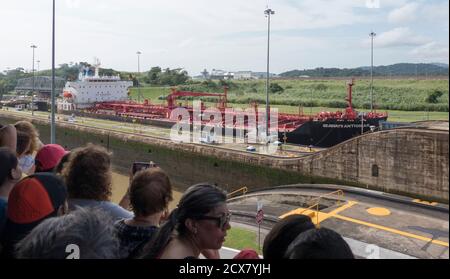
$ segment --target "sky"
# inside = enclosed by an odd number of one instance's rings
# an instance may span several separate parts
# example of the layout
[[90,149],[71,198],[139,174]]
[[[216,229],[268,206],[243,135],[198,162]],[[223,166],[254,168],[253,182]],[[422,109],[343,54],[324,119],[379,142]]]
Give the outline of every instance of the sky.
[[[369,34],[372,30],[377,34],[374,40],[374,65],[388,65],[396,63],[427,63],[432,62],[449,63],[449,0],[221,0],[56,0],[56,65],[80,61],[93,63],[96,56],[101,62],[101,67],[125,71],[136,72],[138,67],[138,51],[143,52],[140,56],[140,71],[146,71],[155,66],[174,68],[184,68],[191,75],[199,75],[202,70],[222,69],[228,71],[266,71],[268,19],[263,14],[268,5],[275,13],[271,18],[270,71],[276,73],[297,69],[308,69],[320,67],[350,68],[371,65],[371,42]],[[0,0],[0,71],[21,67],[30,70],[33,63],[31,45],[36,44],[35,61],[39,60],[39,70],[51,68],[52,0]]]

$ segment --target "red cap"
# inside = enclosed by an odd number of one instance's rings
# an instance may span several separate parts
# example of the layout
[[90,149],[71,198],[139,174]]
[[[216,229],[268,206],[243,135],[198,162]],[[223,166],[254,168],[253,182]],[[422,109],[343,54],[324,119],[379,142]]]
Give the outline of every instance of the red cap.
[[67,191],[61,179],[51,174],[37,174],[25,178],[16,184],[9,195],[8,204],[7,216],[9,220],[16,224],[29,224],[40,220],[54,213],[64,202],[67,196]]
[[40,166],[38,171],[47,171],[51,170],[58,165],[58,164],[62,158],[62,157],[68,153],[63,147],[57,144],[47,144],[49,145],[45,145],[42,149],[40,149],[36,156],[35,160],[39,162]]

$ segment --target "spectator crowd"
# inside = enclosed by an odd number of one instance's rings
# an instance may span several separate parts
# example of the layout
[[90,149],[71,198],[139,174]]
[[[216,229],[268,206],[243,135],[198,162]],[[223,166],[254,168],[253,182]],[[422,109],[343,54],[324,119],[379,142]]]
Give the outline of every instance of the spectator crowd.
[[[58,144],[42,144],[37,130],[30,122],[20,121],[13,125],[0,125],[0,258],[33,259],[62,259],[69,258],[94,259],[197,259],[202,256],[208,259],[220,259],[219,252],[230,229],[231,214],[227,206],[227,194],[214,184],[204,183],[191,186],[183,194],[176,208],[169,213],[168,206],[173,199],[170,178],[161,168],[154,166],[130,174],[130,183],[126,193],[118,204],[111,202],[112,188],[111,154],[102,147],[90,144],[68,151]],[[343,238],[333,230],[316,227],[307,215],[292,215],[279,221],[265,237],[262,259],[350,259],[354,257],[350,248]],[[244,249],[234,259],[257,259],[262,258],[254,250]]]

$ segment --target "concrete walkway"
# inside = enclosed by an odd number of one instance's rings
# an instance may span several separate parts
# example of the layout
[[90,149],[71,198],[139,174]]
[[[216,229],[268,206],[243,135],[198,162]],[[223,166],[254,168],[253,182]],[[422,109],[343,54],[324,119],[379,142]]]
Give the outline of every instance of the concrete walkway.
[[[321,210],[317,212],[313,209],[305,210],[305,201],[318,197],[327,192],[322,189],[314,190],[310,188],[293,188],[288,190],[277,189],[254,193],[239,199],[232,200],[229,204],[230,209],[237,212],[247,212],[254,215],[257,201],[263,203],[266,216],[271,216],[275,218],[288,215],[301,213],[313,216],[313,222],[319,221],[321,227],[325,227],[335,230],[344,237],[358,258],[403,259],[416,258],[439,259],[449,259],[448,245],[449,241],[449,223],[448,206],[446,211],[444,205],[427,206],[395,197],[384,198],[377,193],[371,196],[366,193],[360,195],[356,192],[339,197],[342,201],[337,204],[337,197],[329,197],[321,201]],[[257,227],[246,226],[254,231]]]

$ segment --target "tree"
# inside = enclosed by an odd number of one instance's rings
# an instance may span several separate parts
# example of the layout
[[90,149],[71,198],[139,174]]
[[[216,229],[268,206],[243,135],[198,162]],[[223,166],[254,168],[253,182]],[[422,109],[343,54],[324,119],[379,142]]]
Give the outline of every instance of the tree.
[[425,101],[428,103],[433,104],[435,104],[439,102],[438,100],[444,93],[442,91],[438,90],[434,90],[433,92],[428,95]]
[[189,79],[187,72],[182,69],[175,69],[171,70],[170,68],[166,68],[163,72],[160,67],[154,67],[149,73],[148,77],[151,84],[165,85],[174,86],[185,84]]
[[284,91],[284,87],[283,89],[278,83],[271,83],[269,89],[271,93],[280,93]]
[[147,76],[147,80],[146,80],[149,84],[158,85],[160,81],[160,76],[162,71],[160,67],[152,67],[148,73]]

